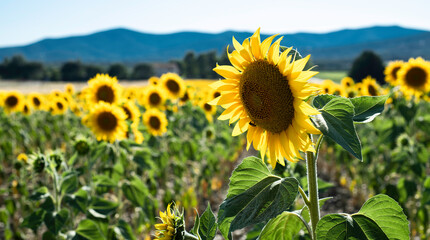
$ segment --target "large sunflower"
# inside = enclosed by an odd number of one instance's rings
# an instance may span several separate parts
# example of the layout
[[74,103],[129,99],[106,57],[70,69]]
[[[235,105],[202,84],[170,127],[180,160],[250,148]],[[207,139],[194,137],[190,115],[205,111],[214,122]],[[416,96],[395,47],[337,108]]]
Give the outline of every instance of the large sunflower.
[[423,93],[426,93],[430,91],[430,63],[421,58],[412,59],[411,57],[408,62],[403,65],[397,73],[398,80],[400,84],[402,91],[407,95],[419,95]]
[[186,88],[185,84],[183,80],[180,76],[175,73],[166,73],[161,76],[159,81],[161,86],[165,89],[171,99],[175,99],[180,98],[184,95]]
[[104,140],[112,142],[116,140],[120,140],[125,138],[128,128],[126,121],[127,115],[120,107],[103,102],[99,102],[101,103],[96,104],[93,109],[87,117],[83,119],[83,122],[88,124],[98,140]]
[[261,43],[259,29],[241,44],[233,38],[233,44],[236,50],[231,53],[227,53],[229,59],[233,66],[218,66],[213,70],[227,79],[211,84],[214,88],[220,92],[221,96],[211,101],[210,104],[221,105],[225,110],[218,119],[223,120],[230,119],[230,123],[238,121],[233,130],[233,135],[239,135],[247,130],[247,149],[253,141],[254,148],[260,151],[263,161],[266,153],[273,168],[277,161],[284,166],[284,159],[294,162],[302,158],[299,151],[315,151],[308,133],[319,134],[319,130],[315,128],[309,119],[309,115],[316,115],[320,113],[304,101],[319,89],[311,85],[306,81],[318,73],[315,71],[302,71],[311,56],[296,61],[292,55],[288,55],[291,47],[280,54],[279,50],[281,38],[271,45],[272,41],[276,35],[269,37]]
[[21,111],[24,103],[24,95],[21,93],[17,91],[12,91],[4,93],[3,98],[2,97],[3,102],[2,104],[6,112],[8,113],[16,111]]
[[392,86],[396,86],[398,85],[398,81],[397,73],[403,65],[405,63],[402,61],[393,61],[388,64],[384,71],[385,77],[386,82],[392,85]]
[[160,136],[167,131],[167,127],[168,123],[166,116],[164,113],[156,109],[148,109],[142,116],[144,124],[147,126],[149,132],[153,135]]
[[141,102],[146,108],[157,108],[162,109],[166,100],[166,94],[167,94],[164,90],[164,89],[157,86],[148,86],[150,87],[146,88],[145,92],[142,97],[143,98]]
[[101,101],[111,104],[116,104],[120,102],[121,98],[121,91],[122,89],[117,80],[116,77],[111,77],[106,74],[98,74],[93,78],[88,81],[89,86],[87,91],[87,99],[88,103],[96,104]]

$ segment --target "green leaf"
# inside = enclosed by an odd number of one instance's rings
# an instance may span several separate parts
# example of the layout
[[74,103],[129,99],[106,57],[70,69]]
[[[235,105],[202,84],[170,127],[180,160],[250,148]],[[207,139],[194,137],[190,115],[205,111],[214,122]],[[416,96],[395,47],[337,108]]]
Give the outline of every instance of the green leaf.
[[53,212],[55,209],[55,204],[53,199],[50,195],[49,197],[45,199],[45,200],[40,206],[40,208],[48,212]]
[[[361,145],[360,141],[357,135],[353,121],[354,113],[354,107],[350,100],[346,98],[338,97],[331,100],[320,110],[321,114],[313,116],[311,119],[315,126],[325,135],[332,139],[357,158],[362,160]],[[318,96],[314,99],[314,103],[320,101],[321,96]],[[327,95],[321,95],[326,98]]]
[[301,216],[293,212],[287,212],[285,211],[277,216],[277,217],[270,220],[265,226],[259,235],[258,240],[290,240],[294,238],[300,231],[305,226],[301,218]]
[[86,211],[87,206],[88,202],[88,193],[85,189],[85,187],[82,187],[72,195],[66,195],[65,200],[69,205],[82,212],[85,213]]
[[357,122],[366,123],[371,121],[377,116],[384,110],[385,103],[389,96],[385,95],[386,96],[363,96],[349,99],[354,106],[354,109],[355,113],[353,119],[353,121]]
[[375,240],[394,239],[403,240],[409,239],[409,228],[407,219],[398,203],[386,195],[380,194],[369,199],[362,207],[359,212],[351,215],[345,214],[330,214],[325,216],[318,222],[316,232],[317,238],[322,240],[329,239],[362,239]]
[[282,179],[273,175],[265,178],[244,192],[231,198],[227,198],[221,205],[220,207],[218,223],[223,223],[224,221],[232,219],[231,224],[228,231],[230,232],[247,226],[271,219],[286,210],[294,201],[298,192],[298,181],[294,178],[284,178]]
[[34,231],[36,231],[39,226],[43,223],[43,220],[46,213],[47,212],[42,209],[38,209],[25,218],[24,219],[22,224],[20,225],[23,227],[29,228],[33,230]]
[[60,188],[62,193],[72,193],[76,191],[78,187],[78,180],[77,173],[75,172],[69,171],[63,173],[62,176],[61,188]]
[[333,99],[338,98],[340,98],[340,96],[335,95],[323,94],[325,95],[320,95],[314,98],[312,104],[313,102],[314,107],[318,108],[319,109],[323,108],[325,105]]
[[40,200],[46,198],[51,195],[50,194],[48,188],[44,186],[45,187],[41,187],[36,190],[29,198],[31,200],[35,201]]
[[200,222],[200,218],[198,213],[196,209],[196,215],[193,228],[191,229],[190,233],[191,233],[196,236],[197,236],[199,240],[201,240],[201,238],[199,234]]
[[125,197],[132,202],[135,206],[139,207],[143,206],[146,198],[149,194],[148,190],[143,182],[138,177],[134,176],[131,180],[130,182],[127,182],[122,185],[122,189]]
[[118,233],[126,240],[134,240],[136,239],[133,233],[133,231],[130,225],[126,222],[124,220],[120,219],[117,227],[116,230],[120,232]]
[[[309,210],[307,206],[303,207],[300,211],[300,215],[304,218],[306,222],[310,222],[310,215]],[[328,197],[324,198],[317,200],[319,201],[319,205],[320,209],[321,209],[323,205],[324,205],[326,201],[331,199],[334,197]]]
[[209,202],[208,205],[206,209],[200,218],[200,223],[199,230],[198,232],[201,239],[202,240],[210,240],[214,239],[216,232],[217,228],[216,219],[213,212],[212,211]]
[[56,235],[57,235],[66,222],[69,216],[69,212],[67,209],[63,209],[58,212],[59,213],[50,212],[46,214],[44,220],[45,224],[50,231]]
[[102,229],[100,229],[98,225],[91,220],[87,219],[85,219],[81,221],[80,222],[77,229],[76,230],[76,234],[77,234],[82,237],[92,240],[105,240]]
[[272,175],[267,167],[261,159],[254,157],[248,157],[243,159],[242,163],[234,170],[230,178],[229,191],[228,189],[227,199],[232,197],[240,194],[263,179],[267,177]]
[[89,210],[92,210],[101,215],[106,216],[114,212],[118,206],[119,204],[102,198],[96,197],[92,199],[91,205]]

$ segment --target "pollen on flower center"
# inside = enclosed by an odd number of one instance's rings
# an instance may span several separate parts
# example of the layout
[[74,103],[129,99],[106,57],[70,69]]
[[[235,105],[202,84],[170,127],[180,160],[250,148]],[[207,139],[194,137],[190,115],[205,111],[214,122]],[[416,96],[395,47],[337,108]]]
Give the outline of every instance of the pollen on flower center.
[[244,71],[241,76],[239,90],[241,99],[245,109],[254,124],[264,129],[273,133],[279,133],[289,127],[294,118],[294,109],[293,102],[294,98],[289,85],[287,77],[282,74],[277,66],[271,64],[265,60],[259,60],[250,64]]
[[111,131],[115,129],[117,125],[117,119],[115,115],[114,115],[110,112],[103,112],[102,114],[101,112],[97,118],[97,120],[98,126],[102,129],[106,131]]
[[425,84],[426,82],[426,76],[427,78],[426,72],[422,69],[418,67],[414,67],[407,72],[406,77],[406,81],[408,85],[415,87],[419,87]]

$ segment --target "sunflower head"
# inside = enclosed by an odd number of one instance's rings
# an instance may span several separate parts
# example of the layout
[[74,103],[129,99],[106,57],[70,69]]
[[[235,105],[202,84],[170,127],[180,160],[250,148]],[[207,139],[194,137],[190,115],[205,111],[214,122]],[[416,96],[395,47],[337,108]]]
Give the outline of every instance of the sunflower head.
[[411,59],[406,63],[404,63],[402,67],[398,70],[397,75],[401,90],[407,95],[418,95],[422,93],[426,93],[430,91],[430,63],[421,58]]
[[156,109],[148,109],[142,116],[144,124],[147,126],[149,133],[156,136],[160,136],[167,131],[167,126],[168,122],[165,114],[162,112]]
[[28,157],[25,153],[21,153],[17,156],[17,160],[20,162],[22,162],[26,164],[28,163]]
[[22,111],[23,106],[24,102],[24,95],[21,93],[17,91],[12,91],[5,93],[3,97],[3,104],[2,104],[4,108],[7,113],[18,111]]
[[67,83],[69,84],[66,84],[65,88],[65,92],[71,96],[75,93],[75,88],[73,84]]
[[55,115],[63,114],[67,111],[68,107],[68,103],[66,101],[63,97],[54,97],[49,100],[51,104],[50,109],[51,113]]
[[334,86],[337,84],[332,81],[333,80],[325,79],[327,80],[323,80],[321,84],[320,83],[321,94],[332,94],[334,91]]
[[143,98],[141,101],[143,105],[147,108],[155,108],[162,109],[166,100],[166,95],[167,95],[166,91],[162,88],[158,86],[149,86],[145,91],[145,92],[142,97]]
[[154,85],[154,86],[158,85],[159,81],[159,78],[154,76],[153,76],[149,78],[148,81],[149,85]]
[[129,101],[125,101],[125,102],[122,106],[123,111],[125,112],[127,116],[127,120],[129,120],[133,122],[137,122],[139,121],[140,113],[139,109],[134,102],[135,101],[127,100]]
[[378,83],[377,84],[376,79],[372,78],[371,76],[367,76],[364,80],[363,78],[361,89],[361,95],[364,96],[376,96],[380,95],[380,87]]
[[385,77],[386,82],[392,85],[393,86],[397,86],[398,84],[398,79],[397,74],[401,67],[403,66],[404,62],[402,61],[391,61],[387,66],[384,71]]
[[172,207],[169,203],[165,212],[159,212],[160,220],[163,222],[159,224],[155,224],[156,231],[154,240],[170,240],[177,239],[177,235],[182,235],[185,227],[185,223],[183,213],[179,212],[179,211],[176,207]]
[[185,84],[183,80],[180,76],[175,73],[166,73],[161,76],[159,82],[160,80],[160,84],[165,90],[171,99],[177,99],[183,97],[184,94],[186,89]]
[[128,127],[125,121],[127,117],[125,112],[120,107],[103,102],[99,102],[101,103],[95,105],[92,110],[87,117],[83,119],[89,126],[97,138],[97,140],[103,140],[113,142],[116,140],[121,140],[125,138]]
[[122,89],[117,80],[116,77],[111,77],[106,74],[97,74],[95,78],[88,80],[88,89],[86,90],[87,96],[86,96],[88,103],[95,104],[102,101],[111,104],[116,104],[121,101],[121,97]]
[[341,86],[345,89],[353,87],[355,82],[354,81],[351,77],[344,77],[341,81]]
[[314,151],[308,133],[321,133],[311,123],[309,116],[320,113],[303,100],[316,93],[318,89],[306,81],[318,73],[316,72],[303,70],[310,56],[297,60],[295,54],[289,54],[293,48],[286,49],[280,54],[280,43],[282,37],[271,44],[276,35],[270,37],[261,42],[259,29],[241,44],[233,38],[234,51],[227,54],[232,66],[217,66],[214,70],[226,79],[211,84],[214,89],[220,92],[220,96],[211,101],[210,104],[219,105],[226,109],[218,119],[223,120],[229,119],[231,123],[238,121],[233,131],[233,135],[238,135],[247,131],[248,149],[252,142],[255,149],[259,150],[263,160],[266,153],[273,168],[277,161],[284,166],[284,158],[293,162],[302,158],[299,151]]
[[30,93],[27,97],[28,102],[30,103],[31,107],[32,108],[36,110],[40,110],[44,109],[45,105],[45,98],[42,94],[36,93]]

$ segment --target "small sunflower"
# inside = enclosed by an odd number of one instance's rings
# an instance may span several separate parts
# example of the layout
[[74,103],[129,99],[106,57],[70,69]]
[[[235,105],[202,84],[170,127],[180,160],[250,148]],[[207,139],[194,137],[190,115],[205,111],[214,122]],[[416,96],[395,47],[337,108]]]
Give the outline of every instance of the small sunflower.
[[160,80],[160,85],[165,89],[171,99],[175,99],[180,98],[184,95],[186,87],[184,82],[182,78],[178,75],[174,73],[166,73],[161,76],[159,82]]
[[68,107],[68,103],[66,101],[63,97],[54,97],[49,100],[51,104],[50,109],[51,113],[55,115],[63,114],[67,111]]
[[17,156],[17,160],[20,162],[24,162],[26,165],[28,162],[28,157],[25,153],[21,153]]
[[266,153],[273,168],[277,162],[284,166],[284,159],[294,162],[302,158],[299,151],[315,151],[308,133],[321,134],[311,122],[308,116],[320,114],[317,110],[312,108],[305,100],[319,89],[312,86],[306,81],[318,73],[313,71],[302,71],[311,56],[296,61],[293,55],[288,55],[292,48],[287,49],[280,54],[280,42],[282,37],[278,39],[271,45],[272,41],[276,35],[270,37],[261,42],[259,29],[241,44],[233,38],[233,44],[235,49],[228,57],[233,66],[218,66],[213,70],[227,79],[211,84],[214,88],[220,92],[221,96],[211,101],[210,104],[221,105],[225,110],[218,119],[223,120],[230,119],[230,123],[238,121],[233,130],[234,136],[247,131],[247,149],[253,141],[254,148],[260,151],[263,161]]
[[69,84],[66,84],[65,88],[65,92],[71,96],[75,93],[75,88],[73,84],[67,83]]
[[344,77],[341,81],[341,86],[345,89],[352,87],[353,87],[355,82],[354,81],[351,77]]
[[7,113],[18,111],[22,111],[22,109],[24,102],[24,95],[21,93],[17,91],[9,91],[11,92],[6,92],[3,97],[3,104],[2,104],[4,108]]
[[372,76],[367,76],[362,82],[361,95],[364,96],[376,96],[380,95],[379,90],[380,92],[380,87],[376,81],[377,80],[371,77]]
[[131,126],[132,132],[134,136],[134,141],[139,144],[141,144],[143,142],[144,138],[143,134],[139,131],[138,126],[138,124],[132,124]]
[[201,101],[200,106],[203,110],[205,114],[207,120],[212,123],[213,121],[213,115],[217,114],[216,113],[216,106],[212,105],[211,105],[205,101]]
[[322,94],[332,94],[334,91],[334,86],[336,85],[332,80],[326,79],[327,80],[323,80],[319,87],[321,88],[322,92]]
[[156,136],[160,136],[167,131],[167,127],[168,123],[166,116],[164,113],[156,109],[148,109],[142,116],[144,124],[147,126],[148,130],[151,134]]
[[122,89],[117,80],[116,77],[111,77],[106,74],[97,74],[94,78],[89,80],[88,83],[89,86],[87,92],[87,99],[88,103],[95,104],[101,101],[111,104],[116,104],[120,102]]
[[154,85],[154,86],[158,85],[159,81],[159,78],[154,76],[153,76],[148,79],[149,85]]
[[422,93],[426,93],[430,91],[430,63],[421,58],[412,59],[411,57],[408,62],[403,65],[397,73],[398,81],[399,81],[401,90],[407,95],[418,95]]
[[[157,237],[153,240],[170,240],[177,239],[175,238],[177,234],[182,234],[183,231],[185,226],[183,214],[182,215],[176,207],[172,209],[171,204],[169,204],[165,212],[159,212],[161,223],[159,224],[155,224],[155,228],[156,230],[155,237]],[[182,240],[182,238],[184,237],[180,236]]]
[[166,100],[166,96],[167,94],[164,89],[159,87],[153,86],[148,86],[150,87],[146,88],[145,92],[142,97],[143,98],[141,101],[143,105],[147,108],[155,108],[162,109]]
[[135,104],[133,101],[127,100],[122,106],[123,111],[125,112],[127,116],[127,120],[134,122],[132,123],[137,122],[139,121],[140,113],[139,109]]
[[22,108],[22,113],[27,116],[31,114],[31,104],[27,101],[29,100],[24,100],[24,102]]
[[94,106],[92,111],[89,114],[87,118],[83,118],[83,121],[87,123],[99,141],[102,140],[113,142],[116,140],[121,140],[125,138],[128,127],[125,120],[126,120],[127,116],[124,112],[120,107],[103,102],[100,102]]
[[398,84],[398,79],[397,75],[398,71],[403,66],[404,62],[402,61],[393,61],[388,64],[384,71],[385,77],[386,82],[392,85],[393,86],[397,86]]
[[42,94],[36,93],[30,93],[27,97],[27,98],[30,103],[32,108],[36,110],[40,110],[44,109],[45,105],[45,98]]

